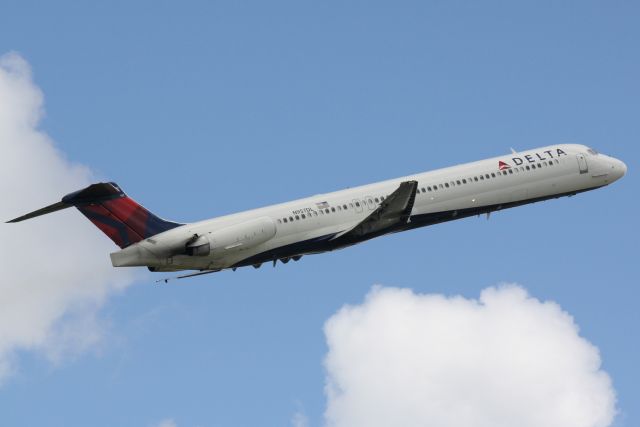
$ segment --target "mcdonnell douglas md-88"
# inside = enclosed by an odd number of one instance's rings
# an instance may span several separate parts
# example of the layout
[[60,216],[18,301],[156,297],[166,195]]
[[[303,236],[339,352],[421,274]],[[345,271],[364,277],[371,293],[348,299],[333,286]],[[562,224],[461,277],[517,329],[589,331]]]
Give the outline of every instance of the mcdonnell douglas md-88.
[[626,172],[626,164],[582,145],[567,144],[540,148],[357,187],[188,224],[164,220],[149,211],[130,198],[114,183],[98,183],[67,195],[59,202],[9,221],[17,222],[74,206],[122,249],[110,254],[113,267],[145,266],[152,271],[162,272],[186,270],[199,270],[184,277],[251,265],[256,268],[267,262],[298,260],[303,256],[342,248],[387,234],[514,207],[600,188],[620,179]]

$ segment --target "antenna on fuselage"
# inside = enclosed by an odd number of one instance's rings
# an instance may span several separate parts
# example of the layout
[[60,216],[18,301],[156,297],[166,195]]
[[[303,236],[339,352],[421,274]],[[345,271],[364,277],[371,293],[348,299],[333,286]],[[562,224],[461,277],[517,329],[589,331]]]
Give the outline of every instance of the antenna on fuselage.
[[515,148],[510,147],[511,153],[513,154],[517,154],[516,150],[513,149]]
[[167,283],[171,280],[181,279],[193,277],[208,274],[214,273],[220,271],[219,269],[215,270],[204,270],[194,273],[176,276],[172,277],[168,277],[156,280],[155,284],[156,283],[160,283],[162,282]]

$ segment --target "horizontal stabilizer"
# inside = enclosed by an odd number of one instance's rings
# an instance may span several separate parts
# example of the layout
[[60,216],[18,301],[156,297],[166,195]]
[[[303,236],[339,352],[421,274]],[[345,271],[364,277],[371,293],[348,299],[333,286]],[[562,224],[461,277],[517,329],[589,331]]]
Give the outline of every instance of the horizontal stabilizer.
[[14,223],[19,222],[36,217],[71,207],[74,206],[61,201],[29,213],[19,217],[13,219],[5,222],[10,223]]

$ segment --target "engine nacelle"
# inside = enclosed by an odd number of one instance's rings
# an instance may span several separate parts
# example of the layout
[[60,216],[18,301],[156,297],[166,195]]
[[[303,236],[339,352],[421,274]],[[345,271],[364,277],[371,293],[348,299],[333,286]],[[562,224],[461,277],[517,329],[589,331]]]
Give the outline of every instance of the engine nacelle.
[[196,233],[187,243],[185,246],[186,254],[190,256],[208,256],[211,251],[211,246],[209,240],[206,235],[198,236]]
[[[276,224],[270,217],[261,217],[212,231],[209,225],[188,230],[187,239],[183,231],[180,235],[174,233],[159,237],[152,237],[111,254],[111,258],[113,266],[152,266],[156,267],[167,265],[169,269],[177,269],[172,265],[181,263],[173,258],[186,257],[193,257],[191,263],[186,263],[196,269],[202,260],[207,265],[207,259],[197,260],[201,257],[208,257],[217,258],[233,252],[238,252],[249,249],[266,242],[276,235]],[[175,230],[180,233],[180,228]]]
[[195,234],[189,239],[185,245],[185,253],[189,256],[207,256],[212,253],[216,254],[227,253],[230,251],[241,251],[258,245],[267,241],[276,235],[276,227],[274,221],[268,217],[263,217],[230,226],[218,230],[199,234]]
[[212,245],[212,250],[214,253],[219,252],[238,251],[245,250],[263,243],[274,237],[276,233],[276,226],[273,220],[268,217],[263,217],[233,225],[213,232],[207,236]]

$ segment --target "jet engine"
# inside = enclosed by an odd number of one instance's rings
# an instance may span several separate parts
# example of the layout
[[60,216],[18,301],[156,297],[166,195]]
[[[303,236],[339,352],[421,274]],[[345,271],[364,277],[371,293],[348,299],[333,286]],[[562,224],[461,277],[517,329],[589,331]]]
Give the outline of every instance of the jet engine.
[[268,241],[276,235],[276,225],[270,217],[261,217],[225,227],[216,229],[206,224],[183,231],[189,234],[176,235],[181,229],[170,230],[167,235],[150,238],[111,254],[111,258],[113,266],[146,266],[163,267],[167,265],[173,269],[181,263],[174,258],[181,256],[193,257],[194,263],[186,263],[190,266],[199,265],[195,257],[206,257],[217,258],[232,253],[247,250]]
[[185,245],[185,251],[188,256],[207,256],[211,254],[220,254],[245,250],[263,243],[274,237],[276,233],[276,227],[274,221],[268,217],[263,217],[236,224],[213,231],[193,235]]
[[190,240],[186,243],[185,248],[186,254],[190,256],[208,256],[211,251],[211,246],[209,240],[206,235],[199,236],[198,234],[194,234]]

